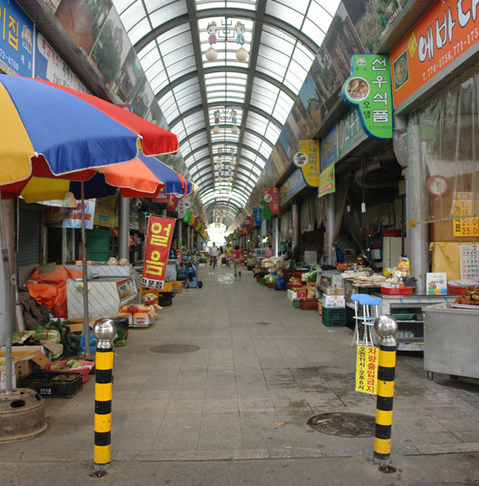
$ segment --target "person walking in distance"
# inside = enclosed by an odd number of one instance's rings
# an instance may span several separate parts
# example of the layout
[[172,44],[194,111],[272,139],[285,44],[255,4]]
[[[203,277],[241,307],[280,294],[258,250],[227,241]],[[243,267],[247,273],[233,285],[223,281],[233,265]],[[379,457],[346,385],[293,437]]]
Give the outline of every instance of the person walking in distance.
[[234,274],[235,278],[238,274],[240,278],[241,276],[241,265],[244,259],[242,250],[240,250],[238,245],[236,245],[234,250],[233,251]]
[[231,266],[231,264],[233,256],[233,250],[230,244],[228,243],[225,249],[226,261],[227,268]]
[[216,247],[214,241],[212,247],[210,247],[209,252],[210,257],[211,261],[210,260],[210,265],[212,265],[213,269],[215,268],[217,259],[218,252],[218,248]]

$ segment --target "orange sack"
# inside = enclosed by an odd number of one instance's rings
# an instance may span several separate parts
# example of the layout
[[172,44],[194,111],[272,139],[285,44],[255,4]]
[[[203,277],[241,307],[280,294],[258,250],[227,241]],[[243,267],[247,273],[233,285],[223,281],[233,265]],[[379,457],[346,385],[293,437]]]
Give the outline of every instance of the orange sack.
[[83,275],[82,271],[68,268],[62,265],[56,265],[55,270],[49,273],[40,274],[38,268],[34,270],[26,284],[30,296],[40,305],[44,304],[47,308],[53,312],[56,318],[67,318],[67,299],[66,280],[73,278],[81,278]]

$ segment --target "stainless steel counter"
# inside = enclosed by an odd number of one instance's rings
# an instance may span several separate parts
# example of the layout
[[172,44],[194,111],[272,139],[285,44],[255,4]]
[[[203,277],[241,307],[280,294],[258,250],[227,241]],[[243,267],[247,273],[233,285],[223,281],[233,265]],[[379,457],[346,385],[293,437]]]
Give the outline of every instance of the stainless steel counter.
[[424,327],[424,369],[432,380],[434,372],[463,377],[479,378],[479,354],[478,350],[479,338],[479,306],[470,306],[459,308],[449,307],[445,303],[425,307],[423,311],[425,316]]

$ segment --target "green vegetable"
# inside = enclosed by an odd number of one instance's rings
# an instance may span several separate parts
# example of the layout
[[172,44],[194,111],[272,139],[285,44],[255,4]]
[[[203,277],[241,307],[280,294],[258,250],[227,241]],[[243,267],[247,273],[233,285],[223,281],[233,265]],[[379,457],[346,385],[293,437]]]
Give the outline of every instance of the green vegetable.
[[42,328],[37,328],[34,335],[34,339],[38,341],[52,341],[56,343],[60,343],[61,340],[61,336],[59,332],[55,330],[53,330]]
[[83,363],[80,361],[75,361],[74,359],[74,363],[71,364],[69,368],[72,369],[76,369],[81,368],[83,367]]
[[57,362],[53,362],[50,367],[51,370],[59,370],[63,369],[63,367],[61,363]]

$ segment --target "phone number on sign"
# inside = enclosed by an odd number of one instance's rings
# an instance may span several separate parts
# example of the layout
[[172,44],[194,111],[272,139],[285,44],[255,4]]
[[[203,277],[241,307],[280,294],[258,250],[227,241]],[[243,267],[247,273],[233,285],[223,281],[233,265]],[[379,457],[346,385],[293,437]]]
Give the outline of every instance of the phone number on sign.
[[453,229],[454,236],[462,237],[473,236],[479,236],[479,218],[462,218],[454,220],[454,231]]

